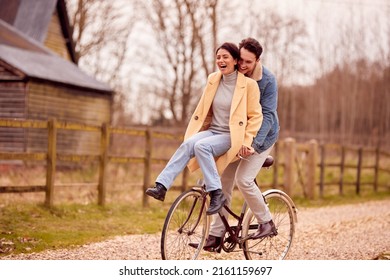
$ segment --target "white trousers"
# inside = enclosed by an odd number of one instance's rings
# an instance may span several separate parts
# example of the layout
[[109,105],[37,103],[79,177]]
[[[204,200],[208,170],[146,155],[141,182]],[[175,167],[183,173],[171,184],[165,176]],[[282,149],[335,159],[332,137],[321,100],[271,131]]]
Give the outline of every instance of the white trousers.
[[[253,213],[259,224],[269,222],[272,218],[268,207],[265,203],[259,188],[254,181],[267,157],[270,153],[273,147],[272,145],[270,148],[260,154],[255,152],[254,154],[246,158],[248,160],[240,160],[232,163],[226,168],[221,177],[222,187],[223,192],[227,200],[227,204],[230,208],[232,197],[232,192],[235,185],[237,185],[249,207]],[[219,215],[220,214],[213,214],[209,235],[220,237],[222,237],[226,229]],[[224,208],[222,214],[227,218],[229,214]]]

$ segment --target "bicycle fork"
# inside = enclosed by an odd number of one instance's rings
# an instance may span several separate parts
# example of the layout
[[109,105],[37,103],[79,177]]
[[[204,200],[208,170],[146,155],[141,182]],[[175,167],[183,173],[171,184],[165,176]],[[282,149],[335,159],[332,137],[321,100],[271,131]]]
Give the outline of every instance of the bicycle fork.
[[[202,212],[204,211],[206,200],[204,195],[203,195],[199,197],[195,197],[191,207],[190,212],[180,228],[179,227],[178,231],[181,235],[183,232],[183,230],[186,226],[192,215],[195,215],[197,218],[196,222],[194,224],[190,230],[187,233],[188,236],[194,234],[195,230],[199,224],[202,218]],[[201,207],[199,209],[199,213],[194,213],[194,211],[199,199],[202,199],[201,203],[202,203]]]

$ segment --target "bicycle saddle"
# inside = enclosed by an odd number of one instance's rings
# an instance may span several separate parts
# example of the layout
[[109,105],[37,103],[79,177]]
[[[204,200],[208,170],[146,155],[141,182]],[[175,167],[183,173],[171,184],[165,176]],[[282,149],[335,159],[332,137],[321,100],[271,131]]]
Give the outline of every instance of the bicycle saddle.
[[274,161],[274,158],[270,155],[268,155],[265,161],[262,166],[263,167],[267,168],[273,165]]

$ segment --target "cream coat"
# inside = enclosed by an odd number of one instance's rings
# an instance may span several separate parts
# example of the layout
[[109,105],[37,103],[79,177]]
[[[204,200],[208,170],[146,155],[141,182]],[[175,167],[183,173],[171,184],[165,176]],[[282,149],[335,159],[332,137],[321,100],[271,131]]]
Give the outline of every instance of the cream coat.
[[[217,168],[220,176],[229,163],[237,159],[237,155],[242,145],[251,147],[252,142],[260,127],[263,119],[261,106],[259,102],[260,98],[259,88],[256,81],[246,77],[242,74],[238,72],[237,81],[232,101],[230,112],[230,119],[229,123],[231,138],[231,147],[227,152],[216,159]],[[217,71],[209,75],[206,86],[198,104],[191,118],[186,131],[184,139],[187,139],[200,131],[208,129],[211,121],[212,111],[211,106],[222,76],[221,72]],[[194,171],[199,168],[195,157],[189,161],[188,167],[190,171]]]

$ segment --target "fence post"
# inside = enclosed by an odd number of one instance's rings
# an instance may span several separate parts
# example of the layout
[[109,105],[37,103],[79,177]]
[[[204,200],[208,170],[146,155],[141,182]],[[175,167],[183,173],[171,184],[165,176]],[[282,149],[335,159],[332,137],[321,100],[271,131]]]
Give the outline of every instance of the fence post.
[[374,192],[377,192],[378,190],[378,182],[379,168],[379,164],[380,152],[378,146],[375,150],[375,158],[374,175]]
[[152,159],[151,161],[152,150],[152,133],[150,129],[151,128],[147,128],[145,132],[145,150],[144,165],[144,169],[143,190],[143,207],[147,207],[149,205],[148,200],[148,198],[145,193],[146,189],[150,186],[151,168]]
[[341,149],[341,153],[340,170],[339,188],[339,195],[343,195],[344,191],[343,190],[344,179],[345,161],[345,156],[346,150],[345,146],[342,146]]
[[109,139],[110,135],[108,125],[105,123],[103,123],[101,129],[101,142],[100,149],[101,147],[100,156],[99,174],[98,191],[98,205],[104,206],[106,201],[106,168],[108,159]]
[[316,176],[317,158],[318,142],[314,139],[309,141],[308,156],[307,177],[307,194],[309,199],[314,199],[314,193],[316,186]]
[[356,190],[356,194],[360,194],[361,177],[362,159],[363,153],[363,149],[360,147],[358,150],[358,155],[357,172]]
[[278,186],[278,177],[279,171],[278,173],[279,165],[279,157],[278,159],[279,153],[279,142],[276,142],[274,146],[274,159],[273,174],[273,184],[272,182],[273,188],[277,188]]
[[294,163],[296,150],[295,143],[296,143],[295,139],[291,138],[287,138],[285,141],[285,160],[284,181],[285,191],[288,195],[292,196],[294,180]]
[[189,172],[188,168],[184,168],[182,175],[182,182],[181,191],[183,192],[188,189],[188,182]]
[[45,206],[49,207],[53,207],[53,201],[54,187],[56,167],[56,154],[57,134],[56,119],[52,119],[48,121],[48,138],[47,159],[46,185],[45,202]]
[[323,198],[324,192],[324,183],[325,169],[326,153],[325,146],[323,143],[320,147],[321,154],[320,167],[320,187],[319,189],[320,197]]

